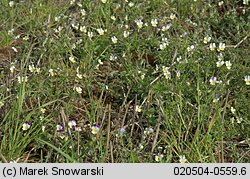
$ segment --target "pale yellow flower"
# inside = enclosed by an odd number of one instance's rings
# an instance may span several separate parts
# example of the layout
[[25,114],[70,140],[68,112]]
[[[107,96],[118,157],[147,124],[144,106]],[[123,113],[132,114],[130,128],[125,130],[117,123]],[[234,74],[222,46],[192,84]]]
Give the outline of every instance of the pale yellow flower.
[[244,82],[245,80],[246,85],[250,85],[250,76],[245,76]]
[[206,45],[209,41],[210,43],[211,37],[210,36],[206,36],[206,38],[205,36],[203,41]]
[[211,51],[214,51],[216,47],[216,44],[214,43],[210,43],[210,46],[209,47]]
[[135,21],[139,29],[142,28],[143,24],[142,20],[137,20]]
[[170,15],[170,19],[172,20],[176,18],[176,15],[172,13]]
[[219,43],[218,51],[224,51],[225,47],[225,43]]
[[179,162],[182,163],[186,163],[187,161],[187,160],[185,156],[186,155],[180,155],[179,158]]
[[13,64],[10,68],[10,72],[13,73],[15,69],[15,66]]
[[102,28],[98,28],[97,31],[99,34],[100,35],[104,35],[104,30]]
[[141,107],[137,105],[135,107],[135,111],[137,112],[141,112]]
[[230,70],[232,66],[232,63],[230,61],[226,61],[225,64],[228,70],[229,69]]
[[157,27],[158,22],[157,19],[152,19],[151,21],[151,25],[154,27]]
[[217,77],[211,77],[209,81],[211,85],[215,85],[217,81]]
[[114,36],[112,37],[111,38],[112,41],[115,45],[117,43],[118,39]]
[[155,158],[156,163],[157,162],[161,162],[164,156],[162,155],[164,154],[159,154],[161,155],[156,155]]
[[41,108],[40,110],[43,114],[47,111],[46,110],[45,108]]
[[72,56],[70,56],[69,59],[72,63],[75,63],[76,62],[74,57]]

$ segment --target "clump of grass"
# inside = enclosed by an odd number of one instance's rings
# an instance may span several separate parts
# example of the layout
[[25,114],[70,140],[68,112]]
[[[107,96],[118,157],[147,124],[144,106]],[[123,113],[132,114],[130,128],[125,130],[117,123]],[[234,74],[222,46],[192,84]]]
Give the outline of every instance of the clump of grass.
[[242,1],[227,1],[211,4],[207,1],[114,1],[83,1],[79,0],[63,1],[45,1],[41,0],[18,2],[3,0],[0,4],[0,47],[1,86],[0,91],[0,154],[2,162],[16,161],[20,162],[169,162],[249,162],[249,116],[250,112],[249,93],[250,78],[249,67],[249,5]]

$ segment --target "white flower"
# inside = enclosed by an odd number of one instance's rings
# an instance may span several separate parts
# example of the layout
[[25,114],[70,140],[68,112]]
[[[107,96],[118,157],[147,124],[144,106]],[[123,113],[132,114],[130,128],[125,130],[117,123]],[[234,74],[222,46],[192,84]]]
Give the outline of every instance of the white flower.
[[179,80],[181,73],[179,70],[176,70],[176,75]]
[[46,127],[44,126],[42,126],[42,132],[44,132]]
[[60,20],[60,16],[57,16],[53,19],[57,22]]
[[168,24],[165,26],[163,26],[161,30],[164,32],[168,30],[169,30],[172,25],[173,24]]
[[141,112],[141,107],[137,105],[135,107],[135,112]]
[[10,29],[12,30],[8,30],[8,35],[13,35],[14,29]]
[[187,160],[185,156],[186,155],[180,155],[179,158],[179,162],[182,163],[186,163],[187,161]]
[[11,73],[13,73],[15,69],[15,66],[13,64],[10,68]]
[[171,79],[171,73],[168,71],[162,74],[164,75],[166,79]]
[[140,143],[139,145],[139,149],[142,150],[144,148],[143,144]]
[[80,31],[84,33],[88,32],[87,31],[86,26],[80,26]]
[[85,9],[81,9],[80,11],[82,16],[85,16],[86,14],[86,13]]
[[145,128],[144,133],[143,131],[144,135],[148,135],[154,132],[154,129],[150,127],[149,128]]
[[211,51],[214,51],[216,47],[216,44],[214,43],[210,43],[210,46],[209,47]]
[[250,85],[250,76],[245,76],[244,80],[246,84],[246,85]]
[[225,48],[225,43],[219,43],[218,51],[223,51]]
[[96,125],[98,126],[92,126],[91,129],[92,134],[97,134],[99,132],[100,128],[100,126]]
[[135,20],[136,23],[139,29],[142,28],[143,24],[144,23],[140,20]]
[[79,126],[74,129],[79,132],[82,131],[81,127]]
[[22,126],[22,130],[26,131],[27,130],[31,127],[31,123],[29,122],[25,122]]
[[218,60],[221,61],[223,60],[223,56],[222,53],[219,53],[217,56]]
[[27,78],[28,80],[27,76],[23,77],[18,76],[17,79],[18,77],[18,83],[21,84],[23,82],[27,82]]
[[128,7],[133,7],[134,5],[133,1],[132,3],[131,1],[128,5],[130,6]]
[[72,63],[75,63],[76,62],[73,56],[70,56],[69,59]]
[[77,73],[76,76],[80,79],[82,79],[83,78],[82,74]]
[[23,38],[24,41],[28,41],[29,40],[29,36],[27,35],[24,37]]
[[211,85],[215,85],[215,84],[217,81],[217,77],[211,77],[209,81]]
[[80,94],[82,93],[82,88],[80,87],[75,87],[76,92]]
[[106,3],[108,1],[106,0],[101,0],[102,3]]
[[168,71],[169,67],[163,66],[162,65],[162,69],[163,73],[165,73],[169,71],[169,69]]
[[243,0],[243,4],[246,5],[248,5],[249,4],[249,0]]
[[140,77],[141,77],[142,81],[145,77],[145,73],[142,73]]
[[158,47],[162,50],[164,50],[166,48],[167,44],[168,43],[163,42],[165,43],[160,44],[160,47]]
[[97,31],[99,34],[100,35],[104,35],[104,30],[102,28],[98,28]]
[[14,1],[10,1],[9,4],[10,7],[13,7],[14,5]]
[[235,108],[231,107],[230,109],[233,115],[234,113],[235,115],[236,109]]
[[54,76],[55,74],[53,69],[49,69],[49,76]]
[[166,38],[162,38],[162,42],[166,42],[167,44],[168,45],[169,45],[168,38],[164,37]]
[[187,47],[187,51],[189,52],[193,50],[194,50],[195,46],[194,45],[190,45],[192,46]]
[[112,54],[110,56],[110,61],[112,61],[117,60],[117,56],[116,56]]
[[98,62],[100,65],[103,65],[103,61],[102,63],[101,59],[99,59]]
[[17,53],[19,51],[14,47],[12,47],[13,51]]
[[77,5],[80,7],[84,6],[82,4],[78,2]]
[[243,120],[243,118],[241,117],[236,117],[236,120],[239,125]]
[[217,4],[220,6],[222,6],[224,3],[224,1],[221,1]]
[[42,72],[41,71],[41,70],[38,66],[36,69],[37,74],[38,73]]
[[225,62],[227,69],[231,69],[232,64],[231,63],[230,61],[227,61]]
[[87,32],[89,38],[92,38],[93,36],[93,32],[89,31],[88,30],[88,34]]
[[36,69],[33,64],[32,65],[28,65],[30,66],[28,67],[30,72],[33,73],[35,70]]
[[69,128],[77,127],[75,126],[77,125],[75,120],[70,120],[68,123]]
[[219,67],[220,67],[224,65],[224,61],[222,60],[220,60],[216,62],[216,66]]
[[151,21],[151,25],[154,27],[157,27],[158,22],[157,19],[152,19]]
[[43,114],[47,111],[46,110],[45,108],[41,108],[40,110]]
[[170,19],[172,20],[176,18],[176,15],[172,13],[170,15]]
[[79,29],[79,24],[73,24],[75,23],[71,24],[72,27],[77,30]]
[[203,41],[206,45],[209,41],[210,43],[211,37],[210,36],[206,36],[206,38],[205,36]]
[[126,39],[128,37],[130,33],[128,31],[124,31],[123,34],[123,35]]
[[217,97],[213,99],[213,103],[215,103],[219,101],[220,99],[221,98]]
[[116,19],[117,18],[113,15],[112,14],[111,18],[114,22]]
[[155,157],[155,161],[158,162],[160,162],[163,158],[164,157],[163,154],[159,154],[161,155],[156,155]]
[[112,37],[111,38],[112,42],[115,44],[116,44],[118,39],[114,36]]
[[177,62],[180,62],[182,58],[181,56],[180,56],[176,58]]

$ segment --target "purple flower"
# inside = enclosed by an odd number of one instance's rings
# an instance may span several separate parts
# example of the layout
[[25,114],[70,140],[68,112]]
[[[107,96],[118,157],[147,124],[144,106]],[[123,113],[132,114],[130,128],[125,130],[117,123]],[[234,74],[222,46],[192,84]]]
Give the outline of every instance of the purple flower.
[[60,133],[64,132],[64,125],[62,124],[58,124],[56,127],[57,132]]
[[22,130],[26,131],[27,130],[31,127],[31,122],[26,121],[22,126]]
[[125,127],[124,129],[123,127],[119,129],[118,132],[119,135],[123,135],[125,132]]
[[97,134],[99,132],[100,128],[100,124],[98,124],[91,127],[92,132],[91,130],[92,134]]
[[68,123],[69,128],[73,129],[74,130],[76,126],[76,120],[70,120]]

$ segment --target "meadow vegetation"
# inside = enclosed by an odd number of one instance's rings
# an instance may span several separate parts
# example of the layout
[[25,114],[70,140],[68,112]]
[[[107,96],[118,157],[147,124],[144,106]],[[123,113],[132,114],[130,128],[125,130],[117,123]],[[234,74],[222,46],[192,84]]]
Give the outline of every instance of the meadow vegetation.
[[183,162],[250,162],[250,2],[246,0],[226,0],[222,1],[210,0],[85,0],[22,0],[17,1],[1,0],[0,5],[0,162],[7,162],[129,162],[162,162],[166,163]]

